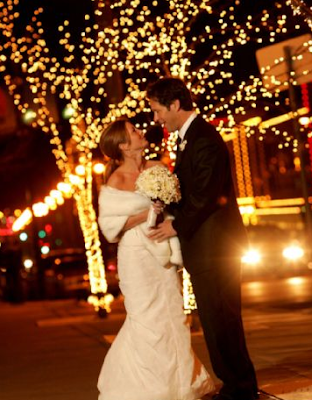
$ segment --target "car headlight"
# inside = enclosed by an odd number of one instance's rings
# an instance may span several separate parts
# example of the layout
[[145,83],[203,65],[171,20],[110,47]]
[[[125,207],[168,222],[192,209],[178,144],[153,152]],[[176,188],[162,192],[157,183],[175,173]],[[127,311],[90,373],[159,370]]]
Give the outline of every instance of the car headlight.
[[261,259],[261,256],[259,251],[255,249],[250,249],[243,255],[241,259],[242,263],[254,265],[259,263]]
[[304,251],[300,246],[296,245],[292,245],[287,247],[283,250],[283,257],[291,261],[295,261],[303,257],[304,253]]

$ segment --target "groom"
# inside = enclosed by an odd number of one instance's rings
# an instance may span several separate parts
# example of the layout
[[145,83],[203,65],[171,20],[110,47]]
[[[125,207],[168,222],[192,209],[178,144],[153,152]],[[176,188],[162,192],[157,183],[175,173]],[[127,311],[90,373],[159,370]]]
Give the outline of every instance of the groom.
[[246,234],[236,201],[232,179],[229,155],[226,145],[215,128],[194,112],[191,95],[184,83],[179,79],[170,77],[161,79],[149,86],[147,93],[154,116],[154,120],[165,127],[170,132],[179,130],[177,157],[175,171],[181,183],[182,200],[170,209],[175,217],[174,221],[168,220],[158,225],[149,236],[151,239],[161,241],[177,234],[180,240],[185,267],[190,274],[197,303],[198,311],[214,372],[223,383],[220,392],[214,396],[214,400],[254,400],[258,398],[257,382],[254,369],[247,350],[241,316],[240,263],[242,248],[246,243]]

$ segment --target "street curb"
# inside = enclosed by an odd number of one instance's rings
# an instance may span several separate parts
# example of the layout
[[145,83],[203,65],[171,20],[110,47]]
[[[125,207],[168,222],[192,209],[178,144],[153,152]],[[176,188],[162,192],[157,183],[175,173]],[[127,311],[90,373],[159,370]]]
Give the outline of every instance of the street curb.
[[303,379],[297,380],[293,380],[285,382],[274,383],[261,386],[261,390],[270,394],[274,394],[278,396],[280,396],[284,394],[289,394],[301,392],[311,392],[311,396],[310,399],[312,400],[312,379],[304,378]]

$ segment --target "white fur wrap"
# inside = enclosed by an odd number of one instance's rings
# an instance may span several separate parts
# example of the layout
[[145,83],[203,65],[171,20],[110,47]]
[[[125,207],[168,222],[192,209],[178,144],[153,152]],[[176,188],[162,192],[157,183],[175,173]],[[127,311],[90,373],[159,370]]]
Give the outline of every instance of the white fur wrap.
[[[136,192],[119,190],[108,186],[102,186],[99,196],[99,218],[98,220],[101,230],[107,241],[112,243],[117,242],[121,245],[129,246],[141,244],[157,259],[162,266],[166,266],[170,263],[179,266],[183,264],[181,251],[179,241],[177,237],[173,237],[166,241],[160,242],[156,242],[151,240],[147,237],[148,229],[146,221],[122,233],[122,230],[129,217],[139,213],[149,208],[151,204],[151,200]],[[166,218],[172,218],[170,215]]]

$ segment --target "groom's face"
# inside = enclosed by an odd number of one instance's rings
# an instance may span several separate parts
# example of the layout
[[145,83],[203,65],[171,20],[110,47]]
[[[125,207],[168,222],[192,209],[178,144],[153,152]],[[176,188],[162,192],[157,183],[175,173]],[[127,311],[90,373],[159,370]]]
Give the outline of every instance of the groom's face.
[[154,121],[158,123],[164,127],[169,131],[167,132],[173,132],[179,129],[178,118],[178,113],[177,115],[178,108],[176,102],[173,102],[169,107],[169,109],[167,106],[163,105],[157,101],[152,99],[150,99],[150,106],[152,111],[154,115]]

